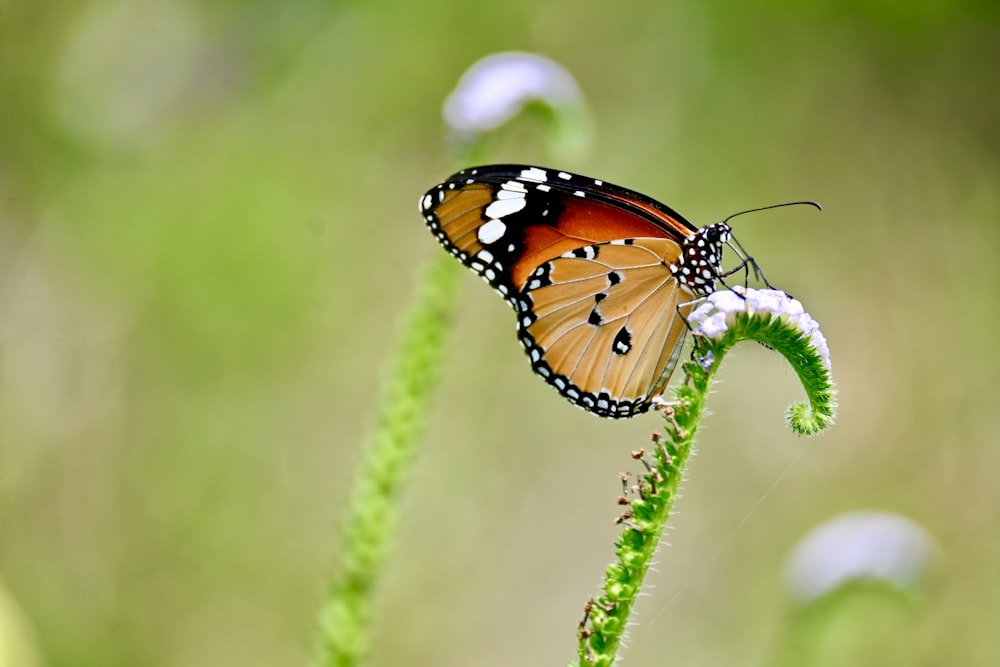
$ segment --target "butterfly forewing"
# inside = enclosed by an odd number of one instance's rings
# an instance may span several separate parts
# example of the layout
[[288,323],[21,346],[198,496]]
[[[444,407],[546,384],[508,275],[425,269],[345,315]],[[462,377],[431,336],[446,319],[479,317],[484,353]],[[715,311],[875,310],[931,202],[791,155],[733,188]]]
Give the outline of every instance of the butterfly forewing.
[[630,239],[628,243],[620,242],[592,245],[581,251],[565,254],[540,267],[539,275],[530,279],[521,302],[520,339],[531,357],[536,371],[575,403],[604,417],[626,417],[648,409],[652,397],[662,393],[687,328],[676,306],[689,293],[677,289],[674,278],[668,267],[680,254],[680,246],[670,239]]
[[663,237],[681,241],[697,229],[670,208],[639,193],[593,179],[556,170],[516,165],[497,165],[463,170],[429,191],[422,198],[420,208],[426,222],[442,244],[463,263],[478,273],[513,304],[513,294],[523,287],[531,273],[541,264],[564,253],[592,244],[628,238]]

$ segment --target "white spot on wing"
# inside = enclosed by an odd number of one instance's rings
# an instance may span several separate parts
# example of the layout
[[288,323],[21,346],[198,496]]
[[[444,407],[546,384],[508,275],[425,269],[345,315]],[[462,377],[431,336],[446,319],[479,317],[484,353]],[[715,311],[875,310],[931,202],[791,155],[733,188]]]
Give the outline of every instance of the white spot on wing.
[[495,200],[485,208],[485,215],[489,218],[502,218],[522,210],[526,204],[526,199],[522,196],[515,198],[505,198]]
[[491,219],[480,226],[477,232],[477,237],[480,243],[485,245],[494,243],[504,236],[506,232],[506,224],[497,219]]
[[521,193],[525,193],[527,192],[526,188],[523,183],[518,181],[512,180],[506,182],[502,184],[501,188],[508,191]]
[[547,174],[545,170],[535,167],[530,167],[532,168],[522,170],[520,177],[524,180],[532,181],[541,183],[547,180]]
[[569,180],[573,177],[569,173],[560,171],[558,174],[558,177],[565,180]]

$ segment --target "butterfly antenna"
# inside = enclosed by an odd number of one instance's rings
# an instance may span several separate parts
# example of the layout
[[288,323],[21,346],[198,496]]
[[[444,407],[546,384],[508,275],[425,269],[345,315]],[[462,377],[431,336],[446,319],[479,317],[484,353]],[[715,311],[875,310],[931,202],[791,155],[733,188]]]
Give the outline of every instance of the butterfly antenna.
[[738,216],[750,213],[771,209],[790,206],[802,205],[806,205],[814,207],[819,211],[823,210],[819,203],[812,201],[797,201],[793,202],[789,202],[741,211],[733,214],[724,219],[722,222],[725,223]]

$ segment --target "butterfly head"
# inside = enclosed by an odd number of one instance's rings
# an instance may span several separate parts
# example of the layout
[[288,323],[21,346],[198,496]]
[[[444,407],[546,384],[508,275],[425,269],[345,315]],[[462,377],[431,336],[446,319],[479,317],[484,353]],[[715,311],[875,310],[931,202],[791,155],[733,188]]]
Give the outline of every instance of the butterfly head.
[[697,295],[704,295],[715,291],[716,280],[721,276],[722,249],[731,239],[731,228],[727,223],[722,222],[703,227],[686,239],[682,246],[682,252],[677,262],[670,266],[671,271],[680,285]]

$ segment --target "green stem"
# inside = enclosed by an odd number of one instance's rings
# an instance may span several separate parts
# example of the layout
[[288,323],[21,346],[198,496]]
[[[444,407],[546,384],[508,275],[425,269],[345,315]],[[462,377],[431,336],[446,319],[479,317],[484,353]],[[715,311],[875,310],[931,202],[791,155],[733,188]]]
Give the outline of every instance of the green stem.
[[319,613],[320,644],[315,664],[322,667],[348,667],[360,664],[370,649],[373,594],[392,546],[399,519],[398,497],[408,479],[424,428],[428,407],[437,385],[447,349],[460,267],[445,253],[435,253],[417,291],[415,301],[404,323],[394,365],[388,377],[380,410],[357,477],[343,527],[342,561],[339,574],[331,583]]
[[704,409],[714,375],[728,350],[740,340],[755,340],[782,353],[796,371],[808,396],[808,404],[797,404],[789,410],[789,426],[800,435],[817,433],[831,424],[835,413],[834,393],[831,376],[820,355],[802,332],[780,318],[762,314],[737,314],[730,328],[719,338],[694,335],[693,360],[685,364],[686,381],[674,390],[676,402],[662,406],[665,425],[663,437],[655,436],[651,454],[634,452],[648,467],[632,488],[627,511],[619,518],[625,529],[616,541],[616,561],[606,568],[603,593],[587,603],[585,617],[579,628],[578,665],[582,667],[609,667],[616,660],[622,637],[667,523]]

